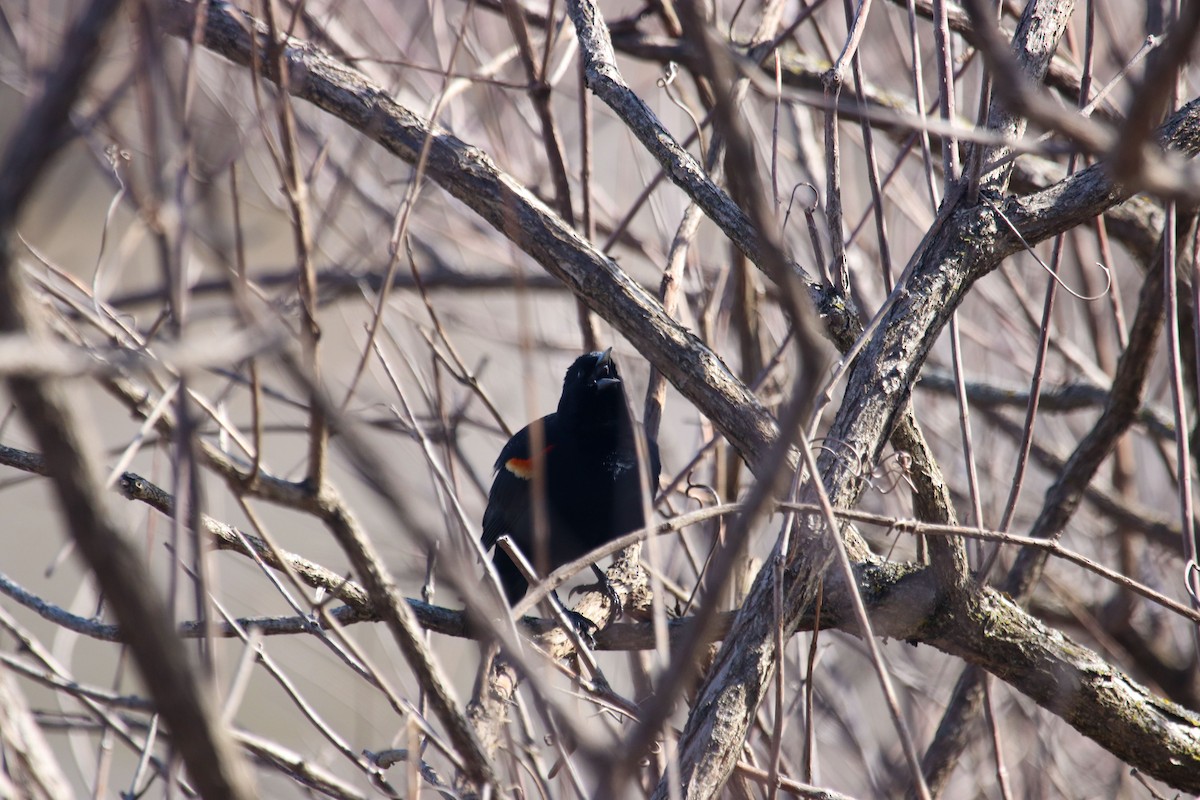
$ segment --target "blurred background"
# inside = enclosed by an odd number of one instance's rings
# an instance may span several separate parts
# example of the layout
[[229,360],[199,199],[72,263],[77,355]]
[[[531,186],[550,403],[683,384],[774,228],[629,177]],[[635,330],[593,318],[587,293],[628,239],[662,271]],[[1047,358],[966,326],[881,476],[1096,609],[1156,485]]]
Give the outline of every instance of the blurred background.
[[[555,408],[565,368],[588,346],[576,300],[506,238],[431,182],[340,120],[297,99],[286,127],[278,89],[208,51],[161,33],[162,5],[130,2],[73,118],[74,133],[21,219],[22,263],[58,336],[107,360],[120,349],[142,355],[136,370],[82,375],[69,386],[110,471],[131,470],[171,492],[179,444],[143,418],[184,376],[195,403],[197,436],[246,468],[253,459],[237,442],[260,441],[259,464],[269,475],[300,482],[308,469],[309,396],[278,356],[301,353],[305,324],[296,276],[301,262],[287,151],[293,150],[317,287],[320,381],[340,411],[368,428],[410,515],[399,519],[348,455],[335,425],[327,473],[408,595],[457,610],[465,600],[429,567],[425,535],[462,551],[477,534],[496,455],[510,431]],[[493,1],[318,0],[273,5],[277,25],[354,67],[406,108],[477,148],[607,251],[630,276],[656,295],[688,201],[614,114],[581,87],[578,46],[560,3],[521,5],[549,102],[541,107],[502,7]],[[910,123],[934,109],[937,87],[928,7],[910,1],[873,4],[840,124],[842,225],[853,295],[865,321],[875,312],[935,218],[942,182],[939,138],[924,139]],[[982,519],[973,514],[948,340],[938,343],[913,402],[968,525],[997,527],[1008,500],[1039,337],[1051,242],[1010,259],[975,288],[959,312]],[[1109,227],[1088,220],[1065,237],[1033,458],[1009,530],[1025,533],[1061,463],[1098,416],[1163,220],[1160,206],[1138,198]],[[783,25],[806,16],[780,43],[779,94],[773,65],[755,75],[743,109],[788,254],[817,279],[830,252],[821,80],[848,33],[842,3],[784,2]],[[783,751],[793,775],[857,797],[900,796],[909,778],[862,643],[841,633],[821,633],[809,675],[811,636],[798,634],[787,647]],[[300,634],[267,637],[264,647],[295,691],[257,667],[236,711],[235,724],[336,775],[364,797],[379,792],[350,753],[408,746],[411,727],[333,648]],[[1064,544],[1184,602],[1169,368],[1158,356],[1140,424],[1123,439],[1065,534]],[[992,734],[981,727],[943,792],[949,797],[1000,797],[994,748],[1000,747],[1012,797],[1152,797],[1129,768],[1012,689],[992,682]],[[704,220],[684,258],[678,318],[777,410],[796,370],[775,290]],[[1158,692],[1196,710],[1200,688],[1188,624],[1070,565],[1052,561],[1031,608]],[[45,479],[9,467],[0,471],[0,574],[46,601],[87,619],[103,612],[102,601],[73,551]],[[1078,105],[1081,79],[1099,117],[1119,120],[1143,67],[1156,6],[1100,1],[1078,7],[1049,81],[1064,106]],[[702,159],[711,140],[703,91],[676,61],[685,46],[656,4],[603,2],[623,77],[679,141],[703,131],[689,150]],[[165,789],[137,767],[140,754],[94,724],[71,695],[19,680],[78,796]],[[58,55],[65,27],[84,5],[76,0],[0,0],[0,141],[5,141]],[[202,471],[202,511],[344,575],[347,558],[313,514],[245,496],[208,468]],[[82,685],[133,695],[138,681],[119,645],[76,633],[3,596],[0,606]],[[883,650],[920,750],[931,740],[962,663],[928,648],[886,642]],[[170,520],[113,492],[111,506],[185,621],[197,616],[190,578],[172,555]],[[753,479],[721,437],[657,506],[662,516],[738,499]],[[234,618],[295,613],[261,569],[242,554],[212,552],[210,595]],[[659,438],[666,487],[715,434],[710,423],[670,388]],[[706,522],[665,541],[662,573],[689,593],[721,523]],[[420,704],[419,688],[382,625],[352,625],[351,638],[400,695]],[[1066,149],[1031,129],[1012,187],[1022,193],[1066,174]],[[864,508],[911,517],[910,491],[895,453],[876,465]],[[662,661],[652,654],[601,653],[614,691],[636,703]],[[982,71],[969,40],[954,35],[958,121],[964,130],[976,124]],[[473,642],[431,633],[430,643],[464,701],[471,693],[480,654]],[[609,325],[592,317],[598,347],[612,346],[640,417],[651,368]],[[758,4],[716,2],[713,27],[738,47],[749,40],[764,12]],[[628,726],[545,667],[567,704],[612,742]],[[913,538],[864,528],[876,552],[900,561],[918,557]],[[258,768],[262,797],[308,795],[291,771]],[[771,750],[775,704],[764,704],[745,756],[751,764]],[[560,751],[536,719],[518,749],[551,764]],[[780,532],[776,516],[754,534],[742,589]],[[218,685],[230,683],[245,646],[217,643]],[[553,118],[569,195],[557,187],[542,120]],[[36,449],[7,403],[0,445]],[[538,785],[515,766],[506,778],[531,797]],[[291,342],[267,337],[253,320],[286,326]],[[147,714],[117,707],[135,731],[146,732]],[[142,406],[113,384],[116,376],[147,394]],[[575,796],[563,775],[547,783],[554,796]],[[0,645],[14,659],[23,651],[10,629]],[[811,679],[815,693],[811,719],[799,699]],[[1087,12],[1095,14],[1090,63],[1085,57]],[[853,105],[883,113],[864,128]],[[812,728],[815,758],[806,762],[803,732]],[[453,768],[432,748],[428,761],[446,774]],[[1008,32],[1020,10],[1003,3]],[[804,217],[812,207],[819,253]],[[262,19],[259,3],[236,3]],[[969,545],[974,564],[989,551]]]

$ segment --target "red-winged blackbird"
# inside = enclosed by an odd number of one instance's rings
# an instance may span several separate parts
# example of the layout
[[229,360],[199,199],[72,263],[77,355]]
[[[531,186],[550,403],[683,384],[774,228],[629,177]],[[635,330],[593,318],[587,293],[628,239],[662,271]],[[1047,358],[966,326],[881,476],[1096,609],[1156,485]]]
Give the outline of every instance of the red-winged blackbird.
[[[485,552],[505,533],[535,563],[532,427],[541,424],[547,529],[548,568],[552,569],[569,562],[614,539],[644,525],[640,472],[633,425],[629,415],[623,386],[610,350],[582,355],[567,370],[557,411],[523,428],[506,443],[495,464],[496,473],[483,519],[482,542]],[[493,561],[510,605],[522,598],[528,583],[506,554],[498,548]],[[656,491],[661,467],[656,442],[647,440],[650,492]]]

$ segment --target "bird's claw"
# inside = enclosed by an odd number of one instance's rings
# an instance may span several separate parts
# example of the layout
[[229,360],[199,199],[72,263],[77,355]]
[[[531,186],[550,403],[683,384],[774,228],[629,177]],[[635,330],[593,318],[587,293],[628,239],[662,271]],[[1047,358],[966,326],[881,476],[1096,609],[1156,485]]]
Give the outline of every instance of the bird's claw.
[[594,591],[603,594],[610,602],[612,619],[618,619],[623,612],[622,599],[611,582],[603,571],[594,565],[592,566],[597,578],[596,582],[573,587],[568,593],[569,599],[577,594],[582,594]]
[[563,611],[568,621],[589,649],[593,649],[596,647],[594,636],[599,630],[599,626],[594,622],[585,616],[573,610],[564,608]]

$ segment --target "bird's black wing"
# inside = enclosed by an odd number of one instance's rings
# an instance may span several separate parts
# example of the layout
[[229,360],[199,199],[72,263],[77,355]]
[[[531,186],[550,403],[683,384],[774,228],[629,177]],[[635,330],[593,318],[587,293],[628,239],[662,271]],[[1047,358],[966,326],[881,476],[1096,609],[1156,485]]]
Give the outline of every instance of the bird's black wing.
[[483,519],[482,545],[485,551],[495,545],[500,536],[508,534],[524,549],[529,548],[532,528],[532,481],[534,465],[531,450],[531,427],[538,424],[543,426],[543,442],[552,448],[555,415],[551,414],[517,432],[504,446],[494,466],[496,471]]

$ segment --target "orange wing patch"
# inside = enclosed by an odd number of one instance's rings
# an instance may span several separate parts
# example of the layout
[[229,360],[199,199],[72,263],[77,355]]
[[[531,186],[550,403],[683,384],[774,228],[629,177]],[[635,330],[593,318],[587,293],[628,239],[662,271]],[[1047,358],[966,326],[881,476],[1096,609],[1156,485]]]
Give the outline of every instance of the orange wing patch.
[[[511,473],[517,477],[526,480],[532,479],[534,472],[534,460],[531,458],[511,458],[505,462],[505,468]],[[543,457],[553,449],[554,445],[550,445],[541,452]]]

